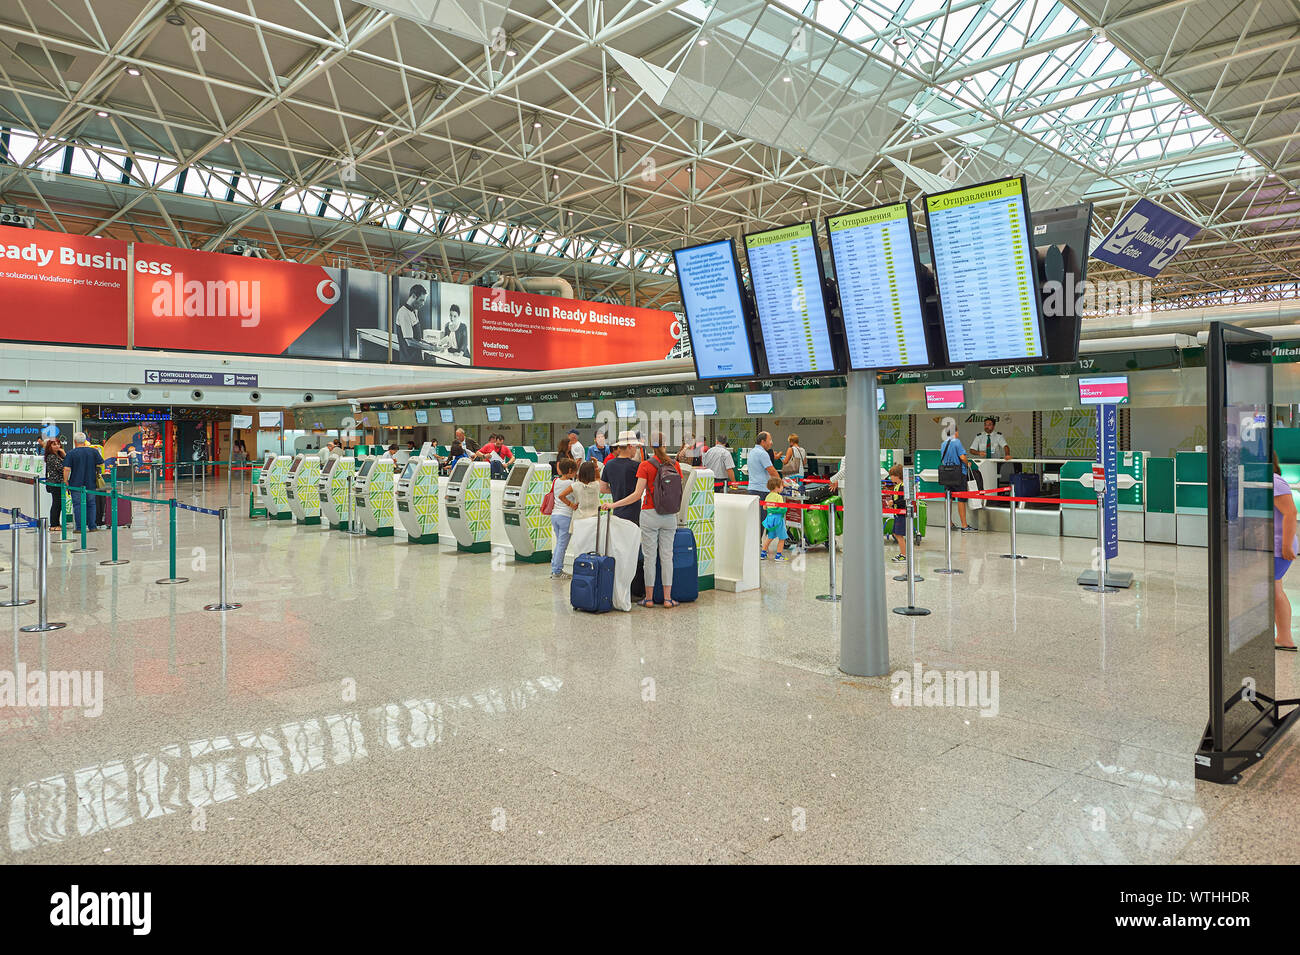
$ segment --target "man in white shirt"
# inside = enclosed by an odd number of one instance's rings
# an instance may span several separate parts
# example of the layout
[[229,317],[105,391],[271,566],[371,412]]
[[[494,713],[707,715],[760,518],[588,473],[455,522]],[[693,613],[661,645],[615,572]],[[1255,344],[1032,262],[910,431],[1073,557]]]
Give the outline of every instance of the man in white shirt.
[[[756,445],[749,452],[746,463],[748,479],[747,492],[763,499],[769,493],[767,483],[770,477],[781,477],[774,466],[771,454],[772,440],[770,433],[763,431],[758,434]],[[758,509],[759,522],[761,527],[764,515],[761,505]]]
[[1005,438],[1002,433],[996,430],[996,419],[987,416],[984,420],[984,431],[972,441],[969,451],[973,454],[984,459],[993,459],[1010,460],[1011,453]]
[[720,436],[716,440],[715,445],[703,454],[703,466],[713,473],[715,477],[715,490],[726,492],[728,488],[728,482],[734,481],[734,461],[731,451],[727,446],[725,437]]
[[417,343],[420,337],[419,332],[422,323],[418,313],[427,296],[427,290],[423,285],[417,284],[411,287],[403,304],[399,306],[394,315],[394,324],[398,332],[398,360],[403,363],[413,363],[422,361],[422,352]]
[[581,462],[585,459],[585,448],[578,439],[578,433],[576,429],[572,429],[568,432],[568,436],[572,438],[573,442],[570,447],[570,453],[575,460]]

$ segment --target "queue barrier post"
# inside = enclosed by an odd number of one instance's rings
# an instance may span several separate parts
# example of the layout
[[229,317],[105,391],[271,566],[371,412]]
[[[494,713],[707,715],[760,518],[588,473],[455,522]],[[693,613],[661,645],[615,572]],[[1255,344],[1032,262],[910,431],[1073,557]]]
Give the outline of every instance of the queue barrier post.
[[8,600],[0,601],[0,607],[14,607],[30,605],[36,601],[32,599],[21,599],[19,593],[20,589],[19,574],[20,545],[19,536],[19,523],[21,516],[20,508],[15,507],[9,509],[11,532],[11,594]]
[[1016,560],[1028,558],[1024,555],[1019,555],[1017,547],[1016,513],[1017,509],[1016,502],[1013,498],[1009,498],[1010,542],[1011,553],[1001,555],[1003,558]]
[[[32,519],[34,523],[41,513],[42,509],[40,505],[40,491],[41,477],[34,477],[32,482],[33,490],[33,515]],[[39,530],[39,526],[35,524],[28,530],[35,532]]]
[[1107,560],[1105,546],[1105,539],[1104,508],[1102,504],[1102,493],[1098,492],[1097,521],[1096,583],[1083,585],[1085,590],[1101,594],[1118,593],[1118,587],[1107,587],[1106,580]]
[[48,588],[48,576],[47,572],[49,541],[48,528],[49,517],[39,517],[36,521],[38,535],[37,540],[37,557],[38,623],[21,627],[21,632],[44,632],[62,629],[68,625],[64,622],[52,622],[48,620],[47,608]]
[[829,593],[821,595],[817,595],[816,599],[828,602],[839,602],[841,597],[837,590],[837,540],[835,528],[836,518],[836,506],[832,504],[826,504],[828,520],[829,583]]
[[[907,547],[907,557],[905,578],[907,583],[907,606],[893,608],[893,613],[906,616],[921,616],[930,614],[930,609],[915,606],[915,583],[922,578],[914,573],[914,559],[915,543],[913,537],[914,516],[917,505],[913,490],[912,467],[904,467],[905,500],[904,507],[905,528]],[[895,580],[901,579],[895,576]]]
[[945,532],[946,564],[944,568],[935,569],[935,573],[950,575],[961,574],[961,570],[952,567],[952,492],[951,488],[945,488]]
[[114,469],[111,489],[109,495],[110,513],[111,559],[99,562],[104,566],[114,566],[128,564],[129,559],[119,559],[118,538],[118,502],[119,498],[116,480],[116,469]]
[[188,582],[189,578],[177,577],[176,554],[176,520],[177,504],[176,497],[171,497],[167,502],[169,510],[169,574],[167,578],[158,579],[156,583],[166,585],[178,584]]
[[74,510],[79,524],[80,540],[80,546],[74,549],[69,553],[78,554],[96,552],[97,548],[90,548],[87,543],[88,528],[91,518],[88,505],[93,505],[92,491],[86,488],[78,488],[79,494],[78,503],[74,501]]
[[228,508],[223,507],[218,510],[219,534],[219,602],[204,606],[205,611],[223,611],[239,609],[243,604],[228,601],[227,592],[227,562],[228,540],[227,524],[228,518]]

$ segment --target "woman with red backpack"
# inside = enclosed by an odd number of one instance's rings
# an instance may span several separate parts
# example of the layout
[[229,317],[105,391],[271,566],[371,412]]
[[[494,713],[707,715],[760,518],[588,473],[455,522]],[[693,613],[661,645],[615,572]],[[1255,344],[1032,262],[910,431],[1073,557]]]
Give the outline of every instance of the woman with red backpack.
[[678,527],[678,514],[682,499],[682,480],[680,467],[666,451],[664,437],[660,432],[651,439],[652,453],[638,466],[636,488],[624,498],[602,506],[606,508],[618,508],[642,500],[640,523],[646,597],[640,602],[643,607],[654,607],[653,594],[656,579],[656,556],[662,576],[663,606],[668,609],[679,605],[671,596],[674,536]]

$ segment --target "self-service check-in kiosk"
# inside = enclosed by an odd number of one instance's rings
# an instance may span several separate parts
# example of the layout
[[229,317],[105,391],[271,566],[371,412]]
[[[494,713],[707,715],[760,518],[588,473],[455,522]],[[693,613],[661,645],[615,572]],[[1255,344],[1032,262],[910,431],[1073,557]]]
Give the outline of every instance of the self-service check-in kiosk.
[[461,460],[455,465],[447,484],[445,509],[449,525],[457,541],[457,550],[474,553],[488,552],[491,546],[490,483],[490,466],[488,462]]
[[698,586],[701,591],[714,589],[715,523],[715,500],[714,475],[707,469],[682,465],[683,486],[682,501],[679,513],[679,525],[691,529],[695,537],[696,547]]
[[297,523],[303,525],[316,525],[320,523],[321,512],[318,485],[320,474],[320,459],[316,453],[301,453],[296,455],[290,468],[287,480],[287,496],[290,509]]
[[550,467],[517,457],[507,476],[502,497],[502,520],[517,561],[533,563],[547,562],[552,558],[553,538],[550,516],[542,513],[542,503],[551,486],[552,476]]
[[292,518],[287,495],[287,482],[289,469],[293,460],[289,455],[269,456],[258,475],[258,497],[260,505],[265,508],[268,519],[287,520]]
[[392,536],[395,510],[394,503],[394,463],[392,459],[380,457],[371,457],[362,459],[354,484],[354,504],[359,518],[365,529],[366,534],[372,536]]
[[355,472],[355,462],[352,458],[333,456],[326,461],[321,469],[318,481],[318,493],[321,517],[331,528],[346,531],[353,502],[349,499],[350,483],[349,479]]
[[438,542],[439,504],[439,465],[436,457],[422,455],[409,459],[396,483],[395,495],[397,515],[406,533],[409,542],[423,544]]

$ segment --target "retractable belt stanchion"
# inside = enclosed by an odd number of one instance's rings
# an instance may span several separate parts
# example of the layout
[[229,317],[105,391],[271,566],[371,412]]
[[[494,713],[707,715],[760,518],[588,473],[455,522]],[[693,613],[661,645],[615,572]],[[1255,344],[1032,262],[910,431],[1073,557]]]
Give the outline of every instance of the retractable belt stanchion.
[[[42,512],[40,504],[40,484],[42,479],[38,477],[34,477],[32,482],[33,490],[33,512],[32,521],[36,522]],[[39,531],[39,526],[35,525],[29,529],[35,532]]]
[[21,517],[20,508],[9,508],[11,531],[11,594],[8,600],[0,601],[0,607],[11,607],[26,606],[35,602],[31,599],[21,599],[19,595],[19,561],[20,557],[19,524]]
[[1011,553],[1000,555],[1004,558],[1016,560],[1021,559],[1027,559],[1026,555],[1019,555],[1017,547],[1016,516],[1017,507],[1015,500],[1009,500],[1010,540],[1010,545]]
[[204,606],[205,611],[222,611],[239,609],[243,604],[229,602],[227,596],[227,561],[228,539],[227,528],[228,508],[223,507],[218,510],[219,532],[219,602]]
[[1118,593],[1118,588],[1106,586],[1106,569],[1107,561],[1105,545],[1105,530],[1103,498],[1104,490],[1104,482],[1095,482],[1103,489],[1098,492],[1097,519],[1097,580],[1095,584],[1085,585],[1083,589],[1101,594]]
[[[905,574],[895,575],[892,579],[896,581],[907,581],[911,584],[925,579],[921,575],[915,574],[914,559],[915,542],[914,537],[914,526],[917,509],[914,484],[912,476],[913,468],[909,466],[904,468],[903,476],[904,482],[904,514],[900,516],[904,519],[907,565]],[[909,606],[911,605],[914,588],[909,585]],[[895,515],[895,532],[900,515]]]
[[88,528],[91,518],[90,510],[94,505],[91,489],[79,488],[80,496],[80,509],[74,501],[74,513],[79,514],[80,534],[80,546],[73,549],[70,553],[76,554],[96,552],[96,548],[89,547],[87,543],[87,536]]
[[907,548],[906,576],[893,578],[896,580],[905,579],[907,583],[907,606],[893,608],[893,613],[908,616],[920,616],[930,614],[930,609],[915,606],[915,582],[924,579],[914,573],[914,559],[915,543],[913,537],[913,521],[917,506],[913,489],[912,467],[904,467],[905,495],[904,513]]
[[38,535],[37,548],[38,623],[19,628],[23,632],[45,632],[64,628],[68,625],[63,622],[49,622],[47,615],[47,571],[49,542],[48,537],[48,517],[40,517],[36,521]]
[[835,526],[836,511],[834,504],[827,504],[828,524],[829,581],[829,593],[818,595],[816,599],[829,602],[838,602],[842,599],[837,590],[837,540]]
[[946,567],[933,570],[935,573],[952,575],[962,573],[962,570],[952,568],[952,492],[950,488],[945,488],[945,521]]
[[176,522],[177,500],[173,497],[167,501],[169,512],[169,574],[167,578],[158,579],[155,583],[167,585],[188,582],[189,578],[177,577],[176,554]]

